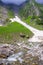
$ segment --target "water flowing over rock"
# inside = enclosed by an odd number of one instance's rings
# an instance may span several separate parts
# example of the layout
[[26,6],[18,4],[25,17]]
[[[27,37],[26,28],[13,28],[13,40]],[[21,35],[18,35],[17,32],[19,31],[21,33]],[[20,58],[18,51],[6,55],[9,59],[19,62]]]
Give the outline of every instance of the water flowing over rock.
[[11,48],[7,45],[2,45],[0,48],[0,58],[6,58],[10,55],[14,53],[12,49],[13,48]]
[[[26,65],[28,64],[31,65],[43,65],[43,43],[30,43],[26,41],[23,42],[19,43],[21,42],[16,42],[16,44],[0,44],[0,65],[19,65],[19,64],[23,65],[27,64]],[[3,52],[2,53],[2,51],[3,51]],[[3,58],[3,56],[4,56],[4,57]]]
[[17,45],[12,46],[14,45],[5,44],[1,44],[0,49],[0,58],[7,58],[8,57],[16,52],[17,52],[18,47],[17,46]]

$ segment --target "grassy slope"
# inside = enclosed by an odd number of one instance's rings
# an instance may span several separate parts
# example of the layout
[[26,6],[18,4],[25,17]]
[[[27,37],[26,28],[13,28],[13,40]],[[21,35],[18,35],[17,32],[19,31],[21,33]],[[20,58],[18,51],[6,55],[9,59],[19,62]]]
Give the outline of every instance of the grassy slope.
[[18,22],[14,22],[7,25],[8,26],[0,27],[0,39],[2,37],[9,40],[14,38],[11,36],[13,35],[14,36],[15,34],[15,37],[18,33],[18,36],[21,32],[26,34],[27,35],[28,34],[30,38],[32,36],[32,32],[20,24],[16,23]]

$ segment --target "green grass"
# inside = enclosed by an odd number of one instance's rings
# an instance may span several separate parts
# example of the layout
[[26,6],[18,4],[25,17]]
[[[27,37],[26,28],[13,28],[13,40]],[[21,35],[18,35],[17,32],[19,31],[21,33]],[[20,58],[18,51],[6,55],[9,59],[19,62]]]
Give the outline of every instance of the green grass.
[[31,20],[32,16],[29,16],[25,21],[26,23],[35,28],[41,30],[43,30],[43,25],[40,25],[36,24],[35,20]]
[[30,37],[33,35],[32,32],[20,24],[16,22],[12,22],[14,23],[10,23],[6,26],[4,26],[0,27],[0,38],[4,38],[9,40],[12,39],[14,39],[12,38],[20,34],[21,33],[23,33],[30,36],[28,37]]

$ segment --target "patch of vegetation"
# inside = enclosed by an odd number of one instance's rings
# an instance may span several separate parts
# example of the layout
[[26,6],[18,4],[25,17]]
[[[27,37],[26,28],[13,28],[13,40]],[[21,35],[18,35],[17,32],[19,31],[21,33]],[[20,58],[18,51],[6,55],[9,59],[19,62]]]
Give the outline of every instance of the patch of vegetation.
[[43,30],[43,21],[41,20],[40,19],[38,16],[34,16],[33,18],[33,16],[29,16],[26,20],[25,18],[25,22],[35,28],[40,29],[38,30]]
[[[29,35],[30,38],[33,34],[32,33],[32,32],[20,24],[16,23],[18,22],[12,22],[14,23],[10,23],[6,26],[4,26],[0,27],[0,39],[3,38],[9,40],[15,39],[16,38],[17,39],[20,35],[20,33],[22,33],[26,35]],[[20,38],[19,37],[19,39],[20,39]]]
[[9,10],[8,8],[8,17],[10,18],[14,18],[14,13],[11,9]]

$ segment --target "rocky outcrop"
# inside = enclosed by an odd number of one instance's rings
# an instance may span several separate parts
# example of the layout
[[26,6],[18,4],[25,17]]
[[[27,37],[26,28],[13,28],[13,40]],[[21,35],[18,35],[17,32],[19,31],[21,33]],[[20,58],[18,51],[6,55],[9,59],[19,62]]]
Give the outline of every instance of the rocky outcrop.
[[[19,43],[14,44],[0,44],[0,65],[43,65],[43,43],[39,44],[41,43],[37,44],[39,43],[34,44],[36,43],[28,43],[27,45],[26,41],[24,45],[24,43],[20,44],[19,42],[20,45],[17,45]],[[33,46],[30,46],[31,45]],[[29,48],[30,48],[30,49],[29,50]]]
[[0,47],[0,58],[6,58],[13,54],[15,49],[13,51],[13,47],[10,45],[5,44],[1,46]]

